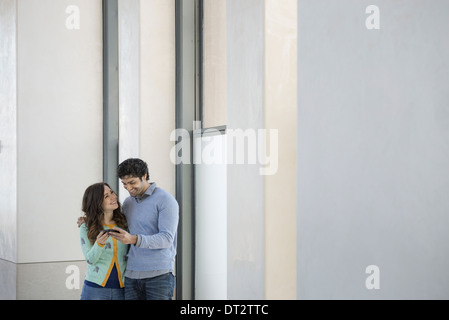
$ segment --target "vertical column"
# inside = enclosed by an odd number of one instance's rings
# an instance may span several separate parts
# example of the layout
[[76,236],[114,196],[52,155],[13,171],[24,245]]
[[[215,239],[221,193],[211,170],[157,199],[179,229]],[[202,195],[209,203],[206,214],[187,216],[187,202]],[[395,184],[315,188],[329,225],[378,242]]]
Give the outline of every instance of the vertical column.
[[0,200],[1,207],[0,214],[0,271],[0,299],[16,299],[16,282],[17,242],[17,48],[16,44],[17,28],[17,0],[0,1],[0,117],[1,121],[0,132]]
[[191,145],[196,103],[195,97],[196,83],[196,57],[195,53],[196,35],[195,19],[198,8],[195,0],[176,0],[176,105],[176,128],[188,130],[189,137],[183,137],[185,143],[182,152],[190,152],[190,164],[183,163],[176,165],[176,198],[180,206],[180,217],[178,230],[177,261],[176,269],[177,277],[177,289],[176,296],[181,299],[193,299],[194,283],[194,250],[192,238],[193,237],[194,193],[194,172],[192,162],[192,158]]
[[145,0],[140,2],[141,32],[141,58],[140,79],[141,83],[140,122],[140,157],[148,162],[151,180],[156,181],[158,185],[174,195],[175,191],[175,166],[171,161],[169,155],[174,143],[170,141],[170,134],[175,128],[176,80],[175,21],[175,0]]
[[[270,174],[265,176],[265,258],[266,268],[265,273],[266,299],[296,299],[296,148],[297,104],[296,100],[297,66],[297,0],[265,0],[265,120],[267,147],[266,154],[270,156]],[[277,139],[274,138],[277,131]]]
[[1,118],[0,135],[0,201],[1,205],[0,216],[0,259],[16,262],[17,258],[17,244],[16,240],[17,224],[17,57],[16,38],[17,32],[16,28],[17,0],[0,1],[0,71],[0,114]]
[[118,187],[117,170],[119,158],[119,66],[118,25],[118,0],[103,0],[103,101],[103,180],[109,184],[114,191],[118,192]]
[[[264,274],[265,270],[264,253],[264,177],[260,175],[258,164],[249,164],[248,157],[244,164],[228,165],[227,180],[228,210],[228,291],[228,299],[264,299]],[[254,133],[264,126],[264,1],[258,0],[228,0],[226,9],[227,33],[227,117],[228,131],[238,129]],[[228,146],[235,145],[235,137],[228,134]],[[235,156],[235,152],[227,153]]]
[[[119,162],[131,157],[140,157],[140,54],[140,0],[118,0],[118,21],[119,66],[119,132]],[[120,197],[122,201],[129,195],[120,188]]]

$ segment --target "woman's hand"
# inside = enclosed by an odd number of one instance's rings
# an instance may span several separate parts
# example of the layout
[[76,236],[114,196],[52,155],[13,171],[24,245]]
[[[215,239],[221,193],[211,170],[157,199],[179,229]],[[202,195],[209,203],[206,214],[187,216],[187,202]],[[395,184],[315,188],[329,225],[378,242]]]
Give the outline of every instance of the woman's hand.
[[97,237],[96,241],[101,245],[103,246],[105,245],[107,240],[109,237],[108,233],[106,231],[102,231]]
[[115,230],[119,231],[119,233],[112,232],[111,231],[110,236],[118,240],[124,244],[131,244],[135,245],[137,241],[138,238],[137,235],[133,235],[122,229],[117,227],[114,227],[114,231]]

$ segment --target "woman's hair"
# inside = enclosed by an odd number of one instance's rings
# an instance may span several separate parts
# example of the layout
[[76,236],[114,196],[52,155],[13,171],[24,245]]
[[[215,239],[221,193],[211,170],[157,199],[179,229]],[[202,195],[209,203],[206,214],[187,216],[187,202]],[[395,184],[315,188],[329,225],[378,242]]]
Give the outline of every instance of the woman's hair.
[[[82,210],[85,214],[85,220],[88,231],[88,238],[92,244],[95,242],[98,235],[103,230],[104,214],[102,206],[104,199],[104,190],[105,186],[109,187],[112,190],[108,184],[104,182],[100,182],[92,185],[87,188],[84,194],[82,202]],[[117,226],[126,230],[127,226],[126,218],[122,212],[121,206],[117,198],[118,208],[113,211],[113,219]]]
[[131,158],[126,160],[119,164],[117,171],[117,175],[120,179],[126,176],[131,176],[142,179],[142,178],[146,173],[146,180],[150,180],[148,167],[147,163],[140,159],[135,158]]

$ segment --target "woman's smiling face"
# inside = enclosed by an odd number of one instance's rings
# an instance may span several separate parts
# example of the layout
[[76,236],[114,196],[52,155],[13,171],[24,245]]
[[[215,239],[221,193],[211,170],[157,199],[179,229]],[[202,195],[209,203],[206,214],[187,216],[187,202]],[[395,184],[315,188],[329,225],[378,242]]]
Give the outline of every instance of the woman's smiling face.
[[109,212],[113,211],[118,208],[117,196],[114,191],[112,191],[109,187],[105,185],[104,188],[104,197],[102,206],[103,208],[103,212]]

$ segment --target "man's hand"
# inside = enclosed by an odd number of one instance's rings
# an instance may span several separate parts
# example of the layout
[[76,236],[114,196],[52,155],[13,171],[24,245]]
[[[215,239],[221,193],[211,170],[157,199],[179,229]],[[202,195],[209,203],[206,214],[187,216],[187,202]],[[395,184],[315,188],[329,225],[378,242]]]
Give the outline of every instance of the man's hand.
[[114,238],[118,240],[124,244],[131,244],[135,245],[136,244],[138,239],[137,235],[132,235],[126,231],[120,228],[116,227],[113,229],[119,231],[119,233],[111,232],[109,235]]
[[78,227],[80,227],[84,222],[85,224],[85,217],[82,216],[78,218],[77,223]]

